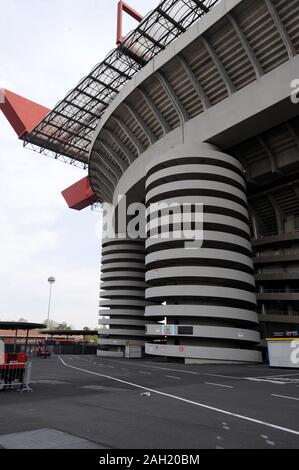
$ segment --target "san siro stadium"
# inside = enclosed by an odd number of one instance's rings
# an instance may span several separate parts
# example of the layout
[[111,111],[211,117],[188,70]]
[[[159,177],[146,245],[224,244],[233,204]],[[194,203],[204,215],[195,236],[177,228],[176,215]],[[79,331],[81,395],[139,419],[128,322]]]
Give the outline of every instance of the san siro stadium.
[[[103,236],[102,253],[98,351],[99,356],[123,357],[129,345],[142,349],[146,355],[180,359],[186,363],[261,362],[265,338],[283,335],[299,337],[299,0],[163,0],[144,18],[122,1],[118,5],[118,44],[52,111],[4,89],[0,106],[26,147],[87,170],[89,175],[62,192],[71,209],[81,210],[93,204],[114,208],[113,230]],[[192,237],[184,237],[179,211],[174,213],[173,207],[184,207],[192,228],[196,226],[196,207],[201,207],[201,240],[197,247],[186,246]],[[123,12],[138,20],[137,28],[123,39],[121,29]],[[133,237],[119,225],[120,215],[131,228],[140,207],[139,216],[143,214]]]

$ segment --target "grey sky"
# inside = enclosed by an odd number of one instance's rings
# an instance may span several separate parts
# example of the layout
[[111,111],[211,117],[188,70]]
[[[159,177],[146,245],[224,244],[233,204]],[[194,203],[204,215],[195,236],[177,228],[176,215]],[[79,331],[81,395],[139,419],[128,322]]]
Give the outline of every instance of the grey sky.
[[[2,114],[0,114],[0,319],[18,320],[21,316],[32,321],[42,321],[46,318],[48,294],[47,278],[50,274],[56,276],[57,282],[54,288],[52,318],[59,321],[64,320],[76,327],[97,327],[100,261],[99,215],[89,209],[79,212],[68,210],[60,192],[87,173],[24,149]],[[51,108],[115,46],[117,0],[0,0],[0,87],[8,89]],[[132,7],[144,14],[156,6],[159,0],[127,0]],[[132,29],[136,23],[126,18],[125,31]]]

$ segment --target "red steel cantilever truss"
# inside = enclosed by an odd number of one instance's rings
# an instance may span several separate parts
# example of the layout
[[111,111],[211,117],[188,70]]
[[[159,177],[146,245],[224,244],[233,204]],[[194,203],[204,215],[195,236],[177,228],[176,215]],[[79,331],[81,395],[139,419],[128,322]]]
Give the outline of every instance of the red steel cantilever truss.
[[[83,168],[87,168],[89,149],[94,132],[104,112],[123,86],[143,67],[154,57],[190,27],[194,22],[207,13],[219,0],[162,0],[154,11],[145,16],[134,31],[127,35],[115,49],[110,52],[102,62],[95,66],[88,76],[82,79],[76,87],[68,93],[42,121],[30,132],[26,136],[24,145],[32,147],[35,151]],[[123,10],[133,16],[133,10],[122,2]],[[141,15],[134,11],[135,18],[141,19]]]
[[122,27],[123,23],[123,12],[127,13],[130,16],[137,21],[140,22],[143,20],[143,16],[141,15],[122,0],[119,0],[118,4],[117,21],[117,32],[116,45],[120,45],[124,42],[125,38],[123,35],[123,31]]
[[62,192],[62,194],[70,209],[81,210],[97,202],[97,198],[94,193],[91,187],[88,177],[85,177],[68,188]]
[[[120,0],[118,6],[118,22],[117,37],[118,47],[110,52],[102,62],[95,66],[88,76],[82,79],[76,87],[68,93],[66,97],[51,110],[19,96],[7,91],[4,92],[4,103],[0,107],[16,131],[19,138],[24,141],[24,146],[30,146],[35,151],[84,169],[88,168],[88,157],[90,144],[95,130],[104,112],[123,86],[143,67],[155,56],[189,28],[194,22],[207,13],[219,0],[161,0],[158,6],[144,18],[127,4]],[[87,177],[64,191],[63,195],[70,207],[80,210],[96,201],[90,185]],[[122,34],[122,15],[124,11],[139,22],[138,27],[123,39]]]
[[4,89],[0,90],[0,108],[20,139],[25,139],[27,133],[31,131],[39,122],[43,120],[50,111],[49,109],[45,107],[12,92]]
[[[19,139],[24,140],[26,136],[50,111],[49,109],[12,92],[7,90],[0,90],[0,109],[3,113],[15,131]],[[88,177],[86,177],[65,190],[62,194],[70,208],[78,210],[81,210],[89,206],[97,201],[96,197],[92,190]]]

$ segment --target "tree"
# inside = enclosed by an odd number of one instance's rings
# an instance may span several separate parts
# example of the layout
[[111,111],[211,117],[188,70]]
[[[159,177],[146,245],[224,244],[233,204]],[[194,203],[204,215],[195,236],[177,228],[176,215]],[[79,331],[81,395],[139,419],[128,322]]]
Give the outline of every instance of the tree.
[[[92,334],[84,337],[84,341],[85,341],[89,343],[96,343],[97,341],[97,336],[95,336]],[[85,327],[84,326],[83,331],[92,331],[91,328],[87,327]]]
[[47,326],[49,330],[53,330],[57,329],[58,325],[58,323],[53,320],[50,319],[49,322],[46,320],[48,319],[44,320],[44,324],[47,325]]
[[49,320],[49,323],[48,323],[46,319],[44,322],[47,326],[47,322],[48,324],[48,329],[51,330],[57,330],[68,331],[73,329],[74,328],[70,325],[66,325],[68,324],[64,321],[59,323],[53,320]]
[[56,329],[59,330],[65,331],[69,331],[72,330],[72,326],[67,325],[67,323],[65,322],[61,322],[63,323],[59,323]]

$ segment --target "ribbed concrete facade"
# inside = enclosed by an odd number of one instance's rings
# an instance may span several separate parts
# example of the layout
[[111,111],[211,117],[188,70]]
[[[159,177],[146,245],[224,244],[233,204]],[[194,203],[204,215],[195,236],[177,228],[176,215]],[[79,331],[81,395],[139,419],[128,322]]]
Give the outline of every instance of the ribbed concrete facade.
[[[100,304],[99,355],[122,357],[130,343],[145,348],[146,354],[180,358],[188,362],[259,362],[266,337],[299,337],[299,0],[162,0],[157,7],[112,51],[32,129],[25,126],[19,138],[39,151],[88,170],[88,176],[63,192],[71,208],[81,209],[95,202],[112,205],[115,210],[112,220],[116,233],[103,241]],[[16,131],[23,111],[18,108],[22,98],[5,91],[3,109]],[[26,99],[28,109],[34,114],[40,107]],[[135,235],[123,225],[124,221],[134,227]]]
[[106,317],[99,320],[101,327],[99,331],[99,344],[100,348],[98,354],[102,356],[114,356],[123,357],[125,353],[125,348],[130,342],[144,347],[145,327],[145,319],[144,315],[145,305],[145,265],[145,256],[144,241],[134,241],[126,239],[116,239],[114,240],[105,240],[102,245],[102,256],[100,305],[101,309],[99,313],[101,317]]
[[[186,155],[176,156],[153,167],[148,173],[146,183],[146,201],[148,208],[148,216],[146,250],[146,300],[157,304],[146,307],[145,318],[160,320],[166,318],[167,327],[150,325],[146,328],[149,336],[163,338],[170,331],[166,344],[153,346],[149,342],[145,349],[148,353],[160,355],[162,350],[165,355],[181,357],[183,351],[185,359],[233,361],[259,361],[260,354],[251,348],[260,341],[256,308],[256,300],[245,180],[242,165],[234,158],[205,146],[198,148],[198,156],[190,156],[187,144],[182,150]],[[170,207],[178,204],[192,215],[191,211],[195,204],[203,207],[203,243],[201,248],[188,248],[184,234],[180,232],[182,224],[170,216],[171,225],[167,216],[169,209],[161,210],[156,209],[156,203]]]
[[[112,202],[117,206],[119,198],[126,196],[129,202],[146,203],[148,212],[144,269],[147,285],[143,300],[147,326],[145,339],[147,354],[203,361],[259,361],[259,321],[263,334],[297,328],[299,307],[297,284],[299,277],[298,250],[299,208],[299,107],[291,101],[292,83],[298,78],[299,62],[299,0],[222,0],[215,8],[151,61],[119,92],[105,112],[95,133],[90,152],[89,177],[94,191],[100,201]],[[204,244],[196,250],[186,250],[182,240],[158,239],[155,234],[178,231],[175,223],[166,228],[162,214],[156,214],[151,205],[162,201],[204,205]],[[167,318],[167,325],[159,323]]]

